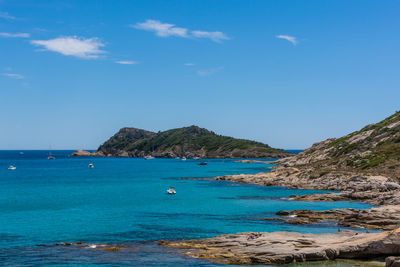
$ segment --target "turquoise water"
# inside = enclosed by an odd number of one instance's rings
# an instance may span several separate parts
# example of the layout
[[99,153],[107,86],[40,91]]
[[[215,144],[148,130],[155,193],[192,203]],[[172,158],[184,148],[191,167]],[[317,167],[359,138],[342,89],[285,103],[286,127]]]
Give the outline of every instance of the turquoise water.
[[[46,151],[24,151],[24,155],[16,151],[0,151],[0,263],[9,266],[78,266],[99,265],[174,266],[215,266],[206,261],[187,258],[181,255],[175,250],[160,247],[153,241],[163,239],[205,238],[221,234],[249,231],[296,231],[306,233],[316,233],[333,232],[337,230],[336,225],[327,223],[309,226],[288,225],[277,221],[266,221],[259,218],[276,217],[275,212],[280,210],[307,209],[319,210],[344,207],[369,208],[367,204],[348,202],[298,202],[281,199],[294,194],[308,194],[321,191],[288,189],[277,187],[265,187],[205,179],[197,180],[180,178],[184,177],[204,178],[227,174],[252,173],[267,171],[269,165],[234,163],[230,160],[206,160],[209,165],[199,166],[195,160],[159,159],[150,160],[127,158],[69,158],[70,151],[55,151],[56,160],[46,160]],[[113,252],[86,250],[56,246],[56,242],[76,242],[78,241],[93,243],[122,243],[135,249],[127,251]],[[165,190],[174,185],[177,195],[168,195]],[[18,168],[12,171],[7,169],[9,165],[14,165]],[[89,163],[95,164],[93,169],[88,168]]]

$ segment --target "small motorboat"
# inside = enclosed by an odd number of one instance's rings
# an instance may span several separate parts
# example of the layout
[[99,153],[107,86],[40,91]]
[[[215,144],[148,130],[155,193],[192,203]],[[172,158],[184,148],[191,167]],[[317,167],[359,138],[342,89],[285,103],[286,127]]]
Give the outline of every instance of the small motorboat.
[[207,163],[205,162],[201,162],[196,165],[207,165]]
[[149,160],[154,159],[154,157],[150,155],[148,155],[144,157],[145,160]]
[[15,166],[11,165],[8,167],[8,170],[14,170],[17,168]]
[[181,159],[182,161],[186,161],[188,159],[186,157],[182,157]]
[[94,168],[94,165],[93,164],[89,164],[88,167],[90,168]]
[[170,187],[167,191],[167,194],[176,194],[176,191],[174,187]]
[[199,157],[193,157],[194,160],[199,160],[201,158]]
[[50,155],[50,156],[47,157],[47,159],[51,160],[55,159],[55,157]]

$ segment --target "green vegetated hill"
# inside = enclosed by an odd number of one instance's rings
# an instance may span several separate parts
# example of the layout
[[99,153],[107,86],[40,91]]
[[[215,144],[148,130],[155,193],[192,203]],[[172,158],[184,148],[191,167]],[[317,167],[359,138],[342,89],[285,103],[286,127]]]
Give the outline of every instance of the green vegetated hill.
[[304,151],[295,157],[295,161],[291,160],[296,165],[307,165],[315,167],[322,172],[333,170],[356,171],[362,173],[374,174],[378,175],[380,174],[399,179],[400,177],[400,111],[377,123],[368,125],[359,130],[340,138],[334,139],[329,139],[323,142],[317,143],[310,148]]
[[277,158],[289,156],[291,154],[281,149],[272,148],[266,144],[254,141],[239,139],[215,134],[215,133],[206,129],[195,126],[179,128],[156,133],[134,128],[123,128],[102,145],[99,148],[96,153],[106,156],[141,157],[148,155],[152,155],[158,157],[180,157],[184,156],[189,157],[216,158]]

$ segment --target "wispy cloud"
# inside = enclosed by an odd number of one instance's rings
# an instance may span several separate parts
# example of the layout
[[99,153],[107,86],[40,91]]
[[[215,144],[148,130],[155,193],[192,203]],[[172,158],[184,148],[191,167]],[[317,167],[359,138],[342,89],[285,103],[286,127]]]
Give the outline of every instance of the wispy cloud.
[[281,39],[282,39],[286,40],[290,42],[294,45],[296,45],[298,42],[297,38],[293,36],[285,35],[277,35],[276,38]]
[[132,61],[115,61],[115,63],[125,65],[132,65],[137,64],[140,62]]
[[0,32],[0,37],[11,38],[29,38],[30,36],[30,34],[28,33],[14,33]]
[[10,20],[14,20],[17,18],[13,16],[12,16],[6,12],[0,12],[0,18]]
[[60,53],[67,56],[71,56],[88,59],[98,58],[102,54],[106,52],[100,49],[105,46],[98,38],[81,38],[74,36],[69,37],[61,37],[53,39],[47,40],[32,40],[31,44],[38,46],[40,46],[45,50],[56,52]]
[[150,31],[155,32],[156,36],[164,37],[175,36],[188,38],[188,33],[187,35],[188,30],[184,28],[177,27],[176,28],[174,24],[164,23],[159,22],[161,21],[153,20],[146,20],[145,22],[134,24],[136,25],[131,25],[131,27],[142,30]]
[[157,36],[162,37],[168,37],[172,36],[184,38],[206,38],[218,43],[224,40],[229,40],[230,38],[225,34],[219,31],[212,32],[195,30],[193,31],[186,28],[178,27],[174,24],[167,23],[163,23],[157,20],[146,20],[145,22],[137,23],[133,25],[130,25],[132,28],[154,32]]
[[191,31],[192,35],[197,38],[207,38],[215,42],[221,42],[224,40],[229,40],[230,38],[225,34],[221,32],[217,31],[213,32],[201,31]]
[[185,66],[190,66],[188,67],[192,66],[195,66],[197,64],[193,63],[184,63]]
[[20,74],[14,73],[3,73],[2,75],[10,78],[17,79],[24,79],[24,76]]
[[225,68],[221,66],[221,67],[214,68],[206,70],[198,70],[197,73],[199,76],[207,76],[212,75],[224,69]]

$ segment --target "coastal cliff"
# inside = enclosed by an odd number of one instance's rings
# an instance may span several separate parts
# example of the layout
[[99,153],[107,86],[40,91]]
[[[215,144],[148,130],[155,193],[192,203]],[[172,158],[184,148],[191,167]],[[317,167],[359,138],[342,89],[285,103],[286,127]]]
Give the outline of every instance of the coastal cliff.
[[147,155],[151,155],[155,157],[171,158],[178,157],[225,158],[281,158],[293,155],[281,149],[271,148],[269,145],[259,142],[218,135],[211,131],[197,126],[190,126],[159,132],[157,133],[135,128],[123,128],[98,148],[98,150],[92,153],[87,153],[83,151],[76,151],[70,156],[96,156],[119,157],[142,157]]

